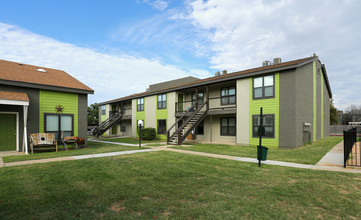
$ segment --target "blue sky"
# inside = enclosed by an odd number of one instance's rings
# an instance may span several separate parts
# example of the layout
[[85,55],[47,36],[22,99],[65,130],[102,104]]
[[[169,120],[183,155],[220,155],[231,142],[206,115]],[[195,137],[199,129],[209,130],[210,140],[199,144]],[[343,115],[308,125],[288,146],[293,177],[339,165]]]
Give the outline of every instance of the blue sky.
[[95,95],[89,95],[89,103],[100,102],[144,91],[148,85],[190,75],[202,78],[213,76],[214,72],[225,69],[231,72],[260,66],[262,61],[280,57],[285,61],[307,57],[315,53],[326,66],[331,85],[336,107],[346,110],[351,104],[360,105],[361,61],[361,16],[359,12],[361,8],[361,1],[353,0],[281,0],[277,1],[247,0],[183,0],[123,0],[119,1],[81,0],[2,0],[0,10],[0,59],[8,60],[64,70],[94,89]]

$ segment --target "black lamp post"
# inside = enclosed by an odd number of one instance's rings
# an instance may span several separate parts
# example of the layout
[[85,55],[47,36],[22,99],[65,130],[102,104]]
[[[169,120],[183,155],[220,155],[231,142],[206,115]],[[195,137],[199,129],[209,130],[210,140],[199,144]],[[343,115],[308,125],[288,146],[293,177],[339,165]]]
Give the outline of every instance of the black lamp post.
[[138,120],[137,124],[138,122],[138,129],[139,133],[138,131],[139,139],[139,147],[141,147],[141,128],[143,127],[144,123],[142,120]]

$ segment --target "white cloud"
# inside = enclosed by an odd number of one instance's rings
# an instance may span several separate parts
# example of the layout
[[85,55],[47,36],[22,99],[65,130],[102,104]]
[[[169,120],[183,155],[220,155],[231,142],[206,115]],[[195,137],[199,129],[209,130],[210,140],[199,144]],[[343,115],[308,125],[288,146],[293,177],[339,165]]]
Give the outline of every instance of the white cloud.
[[[196,26],[209,34],[210,45],[209,50],[211,67],[215,69],[226,69],[232,71],[236,71],[259,66],[263,60],[270,60],[275,57],[281,57],[284,61],[311,56],[315,52],[327,68],[336,107],[341,108],[360,101],[359,95],[361,91],[357,75],[361,73],[361,65],[359,65],[361,45],[361,17],[358,11],[361,7],[361,1],[352,0],[342,1],[336,1],[322,0],[318,1],[308,0],[301,1],[293,0],[267,1],[257,0],[210,0],[206,1],[196,0],[188,3],[191,9],[187,17]],[[202,47],[202,54],[207,54]],[[182,15],[178,19],[184,19]]]
[[149,84],[152,84],[182,77],[189,76],[190,73],[177,67],[163,64],[156,60],[151,60],[140,57],[129,56],[124,54],[113,55],[97,52],[91,49],[79,47],[74,45],[57,41],[53,39],[32,33],[15,26],[0,23],[0,59],[64,70],[65,71],[95,90],[95,96],[89,95],[89,104],[96,102],[100,102],[129,95],[135,93],[145,91]]
[[157,10],[164,11],[168,6],[168,2],[163,0],[154,0],[156,1],[148,0],[144,0],[143,2],[149,5],[153,8]]

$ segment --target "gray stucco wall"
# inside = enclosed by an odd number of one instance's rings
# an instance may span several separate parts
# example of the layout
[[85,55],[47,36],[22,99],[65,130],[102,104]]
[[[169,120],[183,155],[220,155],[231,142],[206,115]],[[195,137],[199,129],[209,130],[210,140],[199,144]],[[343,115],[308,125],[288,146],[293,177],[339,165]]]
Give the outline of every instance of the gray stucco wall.
[[287,148],[296,146],[296,132],[294,128],[296,127],[296,101],[295,103],[296,97],[296,81],[295,70],[280,72],[279,77],[279,97],[279,146],[282,148]]
[[[324,106],[324,137],[326,137],[330,136],[330,99],[331,99],[324,79],[323,88],[323,96],[324,102],[323,100]],[[323,74],[325,74],[324,72]]]
[[[294,148],[303,145],[303,123],[307,122],[312,124],[313,116],[313,67],[311,63],[296,69],[280,72],[280,101],[279,144],[279,148]],[[312,126],[310,130],[312,133]]]
[[[2,91],[17,92],[26,93],[28,96],[30,100],[29,104],[28,117],[28,125],[27,127],[28,135],[32,133],[38,133],[39,131],[39,90],[30,88],[16,87],[14,86],[0,85],[0,90]],[[1,105],[0,107],[0,111],[19,112],[19,147],[20,151],[22,150],[23,138],[23,129],[20,129],[24,127],[23,120],[23,107],[19,106]]]
[[[313,140],[314,113],[313,112],[314,108],[313,97],[313,62],[293,70],[280,73],[280,121],[279,128],[280,126],[279,142],[280,148],[294,148],[303,145],[303,138],[304,133],[303,123],[310,123],[311,140]],[[330,128],[329,112],[330,98],[325,81],[325,79],[321,85],[321,74],[317,72],[321,67],[321,63],[316,59],[316,138],[317,140],[321,139],[322,119],[322,100],[323,102],[323,137],[329,136]],[[323,101],[321,94],[321,86],[323,87]]]
[[296,124],[295,128],[296,136],[296,143],[295,147],[303,145],[304,127],[303,128],[304,123],[310,123],[311,127],[308,128],[311,133],[311,137],[312,139],[313,111],[313,66],[312,62],[308,64],[297,69],[295,74],[296,78],[296,101],[295,99],[296,107]]
[[78,136],[81,138],[85,138],[86,140],[86,145],[87,143],[87,110],[88,104],[87,95],[85,94],[78,94]]

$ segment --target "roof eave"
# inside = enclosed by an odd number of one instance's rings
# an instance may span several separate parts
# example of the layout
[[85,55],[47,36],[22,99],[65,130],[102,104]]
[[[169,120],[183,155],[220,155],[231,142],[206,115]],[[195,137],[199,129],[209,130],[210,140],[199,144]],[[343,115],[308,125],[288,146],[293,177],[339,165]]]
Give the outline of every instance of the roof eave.
[[307,64],[311,62],[315,59],[310,59],[296,64],[285,66],[277,67],[269,69],[257,71],[249,73],[243,74],[235,74],[233,77],[231,72],[228,76],[229,77],[224,77],[220,78],[214,77],[216,79],[208,81],[196,83],[188,85],[175,87],[171,88],[148,93],[146,94],[136,95],[129,97],[116,99],[107,101],[100,103],[99,104],[99,105],[103,105],[122,101],[125,101],[137,98],[145,97],[158,94],[190,88],[195,87],[214,84],[217,83],[223,82],[250,77],[252,76],[266,74],[272,72],[276,72],[297,68]]
[[0,84],[8,85],[13,86],[17,86],[30,88],[41,89],[53,90],[55,91],[70,92],[84,94],[94,94],[94,90],[88,90],[73,88],[56,86],[40,84],[25,82],[15,81],[0,79]]

